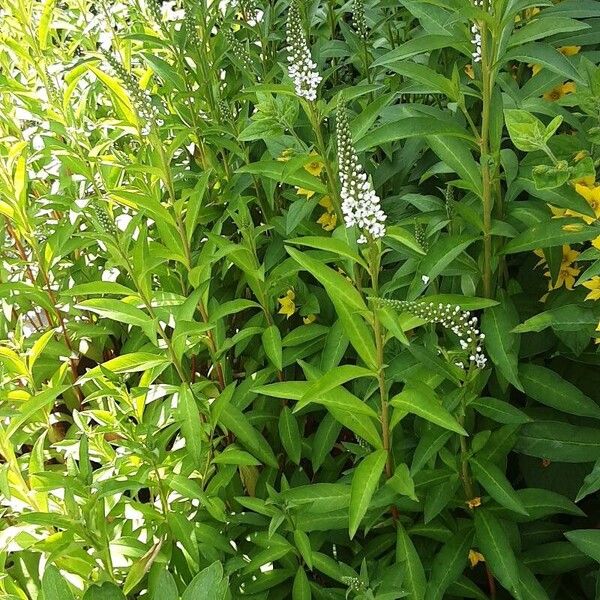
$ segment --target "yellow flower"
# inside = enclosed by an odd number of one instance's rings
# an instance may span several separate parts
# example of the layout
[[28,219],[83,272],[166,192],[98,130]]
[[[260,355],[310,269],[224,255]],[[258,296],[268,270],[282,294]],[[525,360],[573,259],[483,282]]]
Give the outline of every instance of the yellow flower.
[[[553,287],[551,280],[549,283],[549,290],[558,289],[564,285],[566,289],[572,290],[577,276],[579,275],[580,269],[576,267],[572,266],[580,253],[572,249],[571,249],[569,245],[563,245],[563,256],[559,272],[556,282]],[[552,277],[549,270],[544,273],[548,277]]]
[[468,556],[470,564],[471,564],[471,568],[473,568],[480,562],[485,562],[485,560],[484,556],[480,553],[472,549],[471,549]]
[[481,506],[481,499],[480,497],[476,497],[469,500],[466,502],[469,508],[472,510],[477,507]]
[[310,314],[305,317],[303,317],[303,323],[306,325],[308,325],[312,323],[316,320],[316,315],[312,314]]
[[329,212],[334,212],[334,208],[332,200],[331,200],[330,196],[326,195],[320,199],[319,204],[319,205],[323,207]]
[[579,53],[581,49],[581,46],[566,46],[558,48],[559,52],[565,56],[570,57],[568,56],[573,56]]
[[307,172],[316,177],[319,177],[324,167],[323,161],[320,158],[316,152],[312,152],[310,155],[316,157],[308,163],[304,165],[304,168]]
[[286,293],[286,295],[278,298],[278,303],[282,306],[278,312],[278,314],[285,315],[287,319],[294,314],[296,310],[295,299],[295,294],[293,290],[289,289]]
[[567,83],[557,86],[548,92],[543,95],[544,99],[551,101],[557,101],[567,94],[572,93],[576,91],[576,86],[574,82],[567,82]]
[[292,157],[294,153],[294,151],[292,148],[288,148],[283,151],[282,152],[277,158],[276,160],[281,162],[285,162],[289,161]]
[[331,231],[336,228],[337,219],[337,215],[333,213],[326,211],[321,215],[317,221],[317,223],[322,225],[322,228],[326,231]]
[[585,300],[596,300],[600,299],[600,276],[594,276],[592,279],[583,283],[583,286],[589,289],[590,293],[586,296]]
[[593,239],[595,240],[592,240],[592,246],[600,250],[600,236],[597,237]]
[[[592,185],[591,187],[576,182],[575,189],[579,195],[585,198],[588,203],[595,213],[596,219],[600,219],[600,186]],[[585,216],[584,218],[588,224],[593,222],[595,220],[590,217]]]
[[299,187],[296,187],[296,191],[297,195],[301,195],[306,196],[306,199],[310,199],[315,193],[315,191]]
[[[539,13],[541,9],[536,7],[537,8],[529,8],[525,10],[524,17],[525,20],[529,20],[534,16]],[[519,23],[522,19],[520,14],[515,15],[515,23]]]

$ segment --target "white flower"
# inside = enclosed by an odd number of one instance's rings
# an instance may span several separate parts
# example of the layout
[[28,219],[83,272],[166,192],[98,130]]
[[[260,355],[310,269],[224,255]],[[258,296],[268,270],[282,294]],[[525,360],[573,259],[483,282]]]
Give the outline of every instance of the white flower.
[[[481,61],[482,57],[482,40],[480,31],[480,27],[476,22],[471,27],[471,32],[473,35],[471,42],[474,46],[474,50],[472,53],[473,62],[477,63]],[[473,0],[475,8],[483,7],[483,0]]]
[[342,211],[346,227],[358,226],[362,233],[356,242],[360,244],[367,243],[369,239],[375,239],[383,237],[386,232],[385,224],[386,216],[380,205],[380,200],[373,188],[371,183],[359,162],[354,148],[347,117],[345,107],[341,106],[338,108],[337,125],[338,168],[341,188]]
[[430,277],[426,275],[422,275],[421,279],[422,279],[423,284],[426,285],[429,283],[430,279]]
[[[456,305],[418,301],[403,301],[377,298],[373,301],[389,306],[399,311],[407,311],[430,323],[439,323],[458,337],[461,350],[466,358],[479,369],[485,368],[487,361],[482,348],[485,337],[478,328],[478,318],[471,315],[469,311],[462,311],[460,307]],[[462,361],[458,361],[454,363],[462,367]]]
[[300,97],[310,101],[316,100],[316,94],[318,86],[322,79],[317,70],[317,65],[312,59],[302,26],[301,17],[296,2],[292,2],[289,9],[287,25],[287,29],[288,73],[295,87],[296,94]]

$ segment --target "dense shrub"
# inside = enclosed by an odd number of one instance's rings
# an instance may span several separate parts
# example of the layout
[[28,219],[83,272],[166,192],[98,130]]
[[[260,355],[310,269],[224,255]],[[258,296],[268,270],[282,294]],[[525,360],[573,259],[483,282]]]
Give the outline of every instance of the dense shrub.
[[594,0],[380,0],[207,3],[1,0],[0,219],[3,225],[0,277],[0,599],[323,599],[433,600],[445,598],[590,599],[598,597],[600,455],[598,349],[600,300],[600,184],[596,183],[600,138],[600,3]]

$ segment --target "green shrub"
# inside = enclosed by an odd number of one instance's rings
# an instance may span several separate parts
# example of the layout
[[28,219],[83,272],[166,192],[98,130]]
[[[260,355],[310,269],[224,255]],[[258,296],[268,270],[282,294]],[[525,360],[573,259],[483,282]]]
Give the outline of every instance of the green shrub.
[[0,91],[2,259],[0,269],[0,598],[57,600],[134,598],[163,600],[280,599],[434,600],[443,598],[590,599],[598,597],[600,455],[598,350],[600,295],[600,184],[596,184],[600,138],[600,3],[594,0],[440,0],[207,3],[1,0]]

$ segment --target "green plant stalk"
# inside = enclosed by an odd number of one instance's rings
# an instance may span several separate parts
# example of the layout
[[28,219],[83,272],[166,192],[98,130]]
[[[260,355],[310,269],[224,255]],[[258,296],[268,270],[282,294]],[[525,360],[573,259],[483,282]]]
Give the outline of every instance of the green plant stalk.
[[[391,445],[389,419],[389,405],[388,392],[385,380],[384,355],[385,332],[374,307],[373,314],[373,329],[375,338],[377,358],[377,375],[380,397],[380,417],[382,432],[382,439],[383,447],[387,455],[385,468],[386,476],[388,479],[393,475],[394,469],[393,459],[391,451]],[[369,250],[369,268],[373,293],[375,297],[379,297],[379,274],[381,259],[381,253],[379,244],[375,242],[371,242]]]
[[[486,22],[481,22],[481,42],[482,96],[482,120],[480,142],[480,155],[482,174],[483,200],[483,238],[484,248],[483,271],[483,295],[488,298],[492,296],[492,216],[493,204],[489,149],[490,119],[492,87],[492,78],[493,50],[487,35],[491,33],[487,26]],[[487,1],[483,8],[487,10]]]
[[362,39],[363,51],[363,56],[365,72],[366,77],[369,84],[373,83],[372,82],[372,78],[369,66],[370,66],[370,59],[367,40]]

